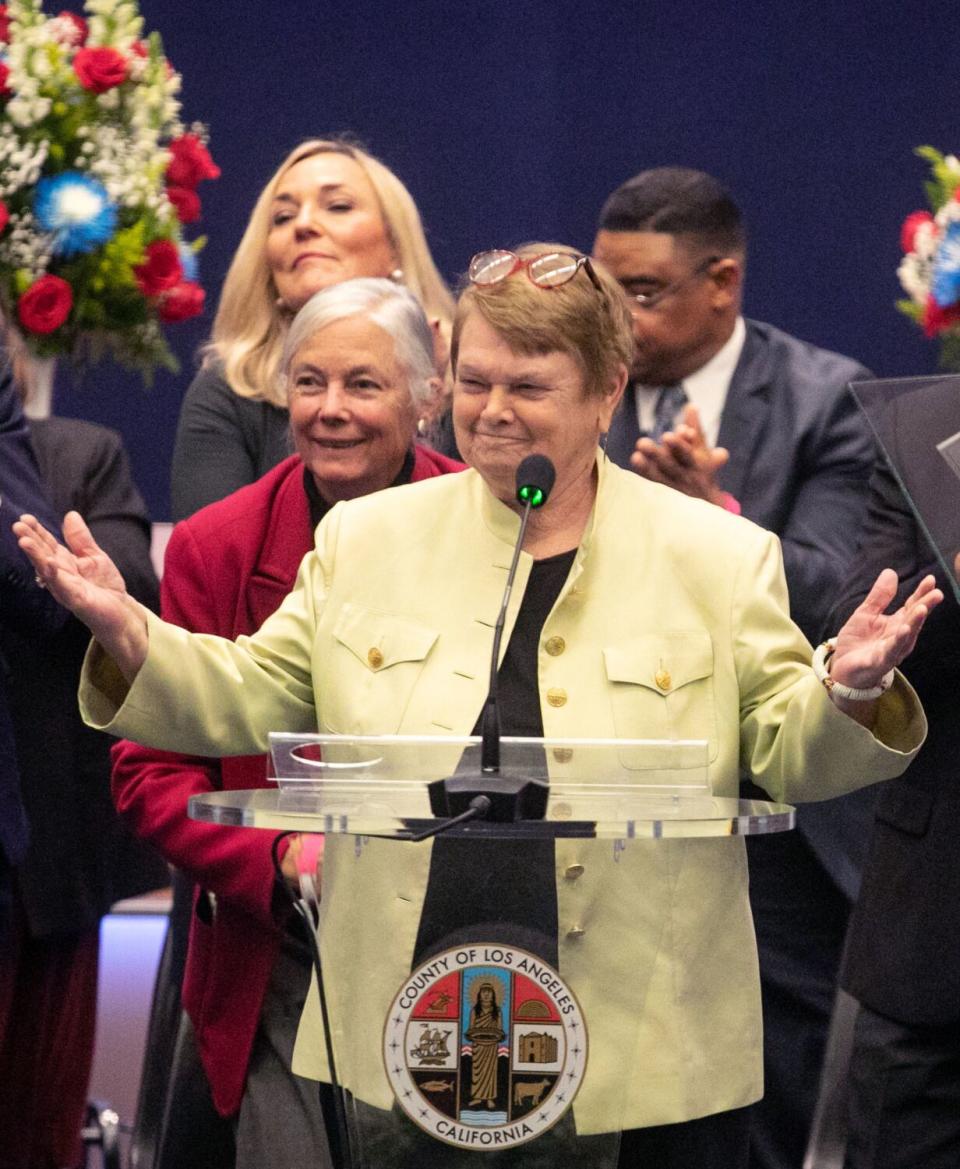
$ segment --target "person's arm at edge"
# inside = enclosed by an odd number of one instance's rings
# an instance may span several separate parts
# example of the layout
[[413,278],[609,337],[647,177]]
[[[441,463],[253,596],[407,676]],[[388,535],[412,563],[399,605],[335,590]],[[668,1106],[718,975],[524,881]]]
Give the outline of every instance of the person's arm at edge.
[[18,396],[11,378],[0,379],[0,620],[32,634],[53,634],[64,626],[68,615],[51,596],[37,586],[32,565],[19,547],[12,525],[23,511],[32,511],[51,534],[58,535],[61,528],[45,492],[30,443],[28,426],[21,409]]

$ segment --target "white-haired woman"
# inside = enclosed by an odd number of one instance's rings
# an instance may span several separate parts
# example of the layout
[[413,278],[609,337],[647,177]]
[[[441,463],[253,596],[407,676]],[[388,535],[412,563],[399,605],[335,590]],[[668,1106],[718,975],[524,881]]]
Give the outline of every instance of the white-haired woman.
[[443,362],[453,307],[452,299],[432,259],[416,205],[403,183],[382,163],[361,148],[336,138],[303,142],[287,156],[259,196],[226,277],[204,363],[185,396],[178,427],[172,474],[172,512],[176,521],[258,478],[290,454],[286,400],[276,376],[290,321],[315,292],[340,282],[357,277],[388,277],[412,290],[433,325]]
[[[314,528],[332,504],[394,485],[460,470],[462,466],[414,442],[416,421],[437,391],[431,326],[413,294],[387,279],[356,279],[319,292],[301,309],[288,329],[277,367],[296,452],[257,481],[178,525],[168,547],[162,597],[162,615],[188,629],[233,637],[256,630],[292,587],[300,561],[312,546]],[[293,1077],[289,1067],[294,1031],[310,977],[306,947],[289,921],[289,907],[275,889],[268,834],[201,825],[186,816],[187,797],[204,791],[264,786],[266,770],[263,756],[216,760],[174,755],[123,742],[114,749],[113,795],[123,816],[201,889],[193,918],[183,994],[217,1109],[223,1116],[237,1116],[237,1166],[329,1163],[315,1085]],[[301,844],[296,839],[283,861],[292,877]]]

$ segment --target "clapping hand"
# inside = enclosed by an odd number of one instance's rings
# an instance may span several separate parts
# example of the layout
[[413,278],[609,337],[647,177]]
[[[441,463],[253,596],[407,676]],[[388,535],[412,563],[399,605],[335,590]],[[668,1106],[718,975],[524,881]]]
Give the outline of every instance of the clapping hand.
[[78,512],[69,512],[63,520],[63,532],[66,545],[62,544],[32,515],[24,515],[12,526],[20,547],[32,562],[39,587],[47,588],[57,601],[83,621],[116,662],[127,679],[132,680],[146,655],[147,638],[145,620],[127,591],[121,574],[111,559],[97,544]]
[[693,497],[701,498],[723,507],[724,495],[716,480],[716,473],[729,461],[729,452],[723,447],[710,447],[704,434],[696,406],[688,403],[684,408],[681,421],[674,431],[664,434],[660,445],[648,437],[640,437],[631,456],[631,467],[639,474],[648,479],[671,487]]

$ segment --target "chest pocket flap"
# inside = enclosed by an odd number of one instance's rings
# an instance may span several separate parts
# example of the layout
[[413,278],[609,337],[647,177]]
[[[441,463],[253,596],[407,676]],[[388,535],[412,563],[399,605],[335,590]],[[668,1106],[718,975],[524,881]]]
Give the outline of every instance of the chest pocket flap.
[[608,681],[630,683],[642,686],[661,694],[677,690],[691,683],[711,676],[714,668],[714,653],[712,639],[705,631],[679,631],[665,633],[640,635],[602,650]]
[[334,637],[372,671],[379,672],[399,663],[421,661],[426,658],[438,636],[436,631],[408,619],[347,603],[343,607],[333,631]]
[[[621,737],[655,739],[700,739],[709,741],[708,759],[716,759],[718,748],[714,687],[714,647],[709,634],[701,630],[686,631],[678,630],[637,636],[603,649],[603,654],[616,733]],[[626,767],[640,766],[624,758]]]

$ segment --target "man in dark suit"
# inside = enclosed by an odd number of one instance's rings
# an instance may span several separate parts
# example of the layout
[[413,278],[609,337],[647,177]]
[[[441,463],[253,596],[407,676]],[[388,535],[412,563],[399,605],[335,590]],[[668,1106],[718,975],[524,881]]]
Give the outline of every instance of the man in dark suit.
[[[869,575],[877,565],[898,570],[901,596],[928,573],[934,573],[945,597],[902,667],[921,697],[930,724],[927,741],[907,771],[880,791],[859,900],[852,916],[840,984],[859,1001],[849,1079],[847,1169],[955,1169],[960,1163],[960,867],[957,857],[960,816],[960,711],[960,609],[943,568],[904,497],[886,460],[879,460],[855,566],[831,618],[842,622],[863,596]],[[960,376],[909,380],[910,393],[892,402],[879,429],[884,447],[950,568],[960,548],[960,482],[935,444],[960,432]]]
[[[613,192],[602,211],[593,254],[611,270],[631,299],[636,349],[630,384],[608,436],[607,454],[615,463],[746,516],[781,537],[793,617],[811,639],[819,635],[854,549],[874,453],[870,433],[846,387],[849,382],[871,376],[859,363],[740,316],[747,242],[738,207],[718,181],[699,171],[670,167],[644,171]],[[758,1169],[800,1169],[813,1111],[845,927],[858,882],[859,862],[874,797],[869,792],[800,810],[797,833],[748,840],[752,903],[757,930],[764,1003],[766,1097],[756,1108],[751,1162]]]
[[[97,538],[129,575],[134,596],[143,603],[156,605],[157,582],[149,557],[150,532],[146,509],[133,483],[118,434],[80,420],[47,418],[24,425],[14,387],[4,386],[0,399],[8,425],[1,428],[0,477],[11,484],[2,501],[1,541],[12,546],[7,583],[19,582],[20,610],[0,609],[0,660],[6,685],[4,730],[12,737],[0,747],[0,770],[16,765],[30,838],[6,853],[11,867],[12,894],[9,930],[0,951],[0,1169],[76,1164],[93,1053],[100,918],[115,900],[167,884],[167,866],[133,839],[118,820],[110,796],[109,738],[82,725],[76,699],[79,671],[90,638],[86,629],[38,586],[27,558],[21,554],[10,526],[21,510],[41,509],[54,533],[61,529],[56,517],[76,508],[89,518]],[[0,833],[11,827],[0,811]]]
[[[55,533],[60,529],[42,487],[18,396],[9,375],[0,377],[0,628],[16,628],[26,636],[38,637],[55,632],[67,622],[68,614],[37,586],[28,560],[19,548],[10,526],[22,512],[31,512]],[[4,939],[9,926],[11,868],[23,859],[27,847],[28,833],[21,794],[7,693],[5,664],[0,657],[0,954],[4,949]]]

